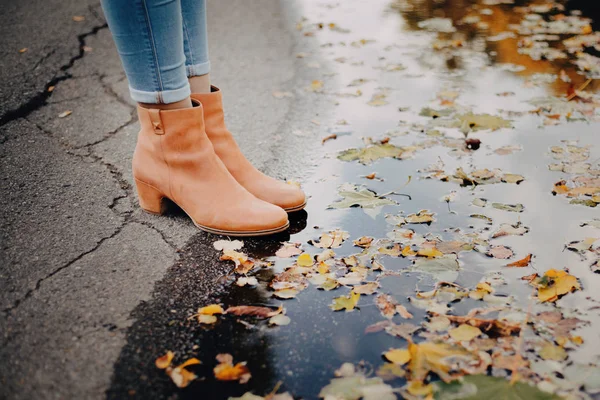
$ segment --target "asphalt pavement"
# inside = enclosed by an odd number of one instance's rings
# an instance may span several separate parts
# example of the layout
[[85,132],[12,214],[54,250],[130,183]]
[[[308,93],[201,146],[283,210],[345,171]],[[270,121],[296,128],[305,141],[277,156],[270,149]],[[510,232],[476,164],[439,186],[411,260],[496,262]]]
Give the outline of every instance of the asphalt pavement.
[[[112,382],[112,396],[120,390],[119,380],[133,381],[142,379],[125,368],[124,361],[136,346],[133,326],[145,304],[172,300],[171,294],[193,289],[178,280],[176,272],[185,262],[185,255],[194,250],[194,289],[203,296],[217,296],[220,288],[213,278],[220,272],[212,242],[217,238],[200,232],[182,214],[156,218],[140,211],[132,184],[130,163],[138,129],[137,116],[127,91],[127,83],[97,0],[25,0],[1,2],[0,27],[0,81],[0,169],[2,173],[0,192],[0,309],[0,399],[103,399]],[[321,105],[300,96],[275,98],[272,91],[292,90],[310,81],[295,55],[295,42],[291,32],[296,14],[291,3],[277,0],[243,1],[209,2],[209,31],[213,82],[223,89],[227,120],[248,157],[260,168],[280,178],[301,179],[311,155],[308,135],[290,133],[308,131],[309,121],[324,110]],[[72,112],[64,118],[58,116],[66,111]]]

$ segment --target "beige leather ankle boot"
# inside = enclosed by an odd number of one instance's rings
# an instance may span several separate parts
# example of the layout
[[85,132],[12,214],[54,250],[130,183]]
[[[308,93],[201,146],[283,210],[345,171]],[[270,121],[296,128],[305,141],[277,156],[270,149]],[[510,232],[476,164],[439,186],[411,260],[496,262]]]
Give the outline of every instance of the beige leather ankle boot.
[[133,173],[139,197],[140,206],[146,211],[157,214],[165,213],[164,200],[169,199],[180,207],[192,220],[197,227],[211,233],[233,236],[254,236],[271,234],[283,231],[289,226],[287,215],[282,209],[255,197],[237,182],[216,154],[210,141],[205,133],[202,107],[197,101],[193,101],[194,107],[189,109],[167,110],[149,109],[138,107],[138,111],[141,127],[133,159]]
[[206,133],[213,145],[216,153],[236,180],[250,192],[258,198],[280,207],[289,212],[302,210],[306,204],[306,197],[303,191],[294,186],[267,176],[254,167],[244,156],[232,135],[225,125],[221,92],[216,86],[211,86],[211,93],[195,94],[190,95],[194,99],[200,101],[203,107]]

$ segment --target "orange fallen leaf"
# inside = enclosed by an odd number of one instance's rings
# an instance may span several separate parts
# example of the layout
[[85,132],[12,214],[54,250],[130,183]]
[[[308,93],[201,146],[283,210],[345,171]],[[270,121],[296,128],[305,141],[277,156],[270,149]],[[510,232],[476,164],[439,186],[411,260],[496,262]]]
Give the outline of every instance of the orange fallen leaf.
[[167,353],[166,354],[162,356],[157,358],[155,362],[156,367],[160,369],[165,369],[169,367],[174,357],[174,353],[171,351],[167,351]]
[[522,259],[516,261],[512,263],[507,264],[506,266],[509,267],[527,267],[529,264],[531,260],[532,256],[532,254],[528,254],[527,256]]
[[276,310],[274,310],[268,307],[256,306],[236,306],[230,307],[224,313],[240,316],[252,316],[260,318],[269,318],[281,313],[283,310],[282,306]]
[[239,383],[247,383],[251,377],[251,374],[245,362],[240,362],[234,365],[233,362],[233,357],[229,354],[218,354],[216,358],[219,363],[213,370],[216,379],[224,381],[239,381]]
[[326,144],[324,143],[330,140],[337,139],[337,134],[330,134],[322,139],[322,144]]

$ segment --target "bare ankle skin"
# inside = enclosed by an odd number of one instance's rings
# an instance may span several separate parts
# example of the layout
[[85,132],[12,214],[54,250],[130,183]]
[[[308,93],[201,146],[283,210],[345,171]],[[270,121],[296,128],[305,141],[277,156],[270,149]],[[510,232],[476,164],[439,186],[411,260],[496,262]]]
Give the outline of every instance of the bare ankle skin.
[[211,89],[210,74],[205,74],[207,75],[195,76],[189,78],[189,82],[192,93],[210,93]]

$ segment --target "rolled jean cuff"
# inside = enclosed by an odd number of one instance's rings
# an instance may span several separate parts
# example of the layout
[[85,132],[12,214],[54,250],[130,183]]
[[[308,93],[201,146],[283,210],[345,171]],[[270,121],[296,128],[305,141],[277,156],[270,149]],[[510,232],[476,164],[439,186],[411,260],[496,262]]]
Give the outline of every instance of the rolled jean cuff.
[[133,100],[140,103],[157,104],[164,104],[173,103],[184,100],[190,96],[191,92],[189,84],[186,84],[185,86],[179,89],[154,92],[150,92],[137,90],[129,86],[130,94]]
[[200,76],[208,74],[210,71],[210,61],[206,61],[206,62],[198,64],[188,65],[186,65],[186,70],[187,76],[188,78],[196,76]]

